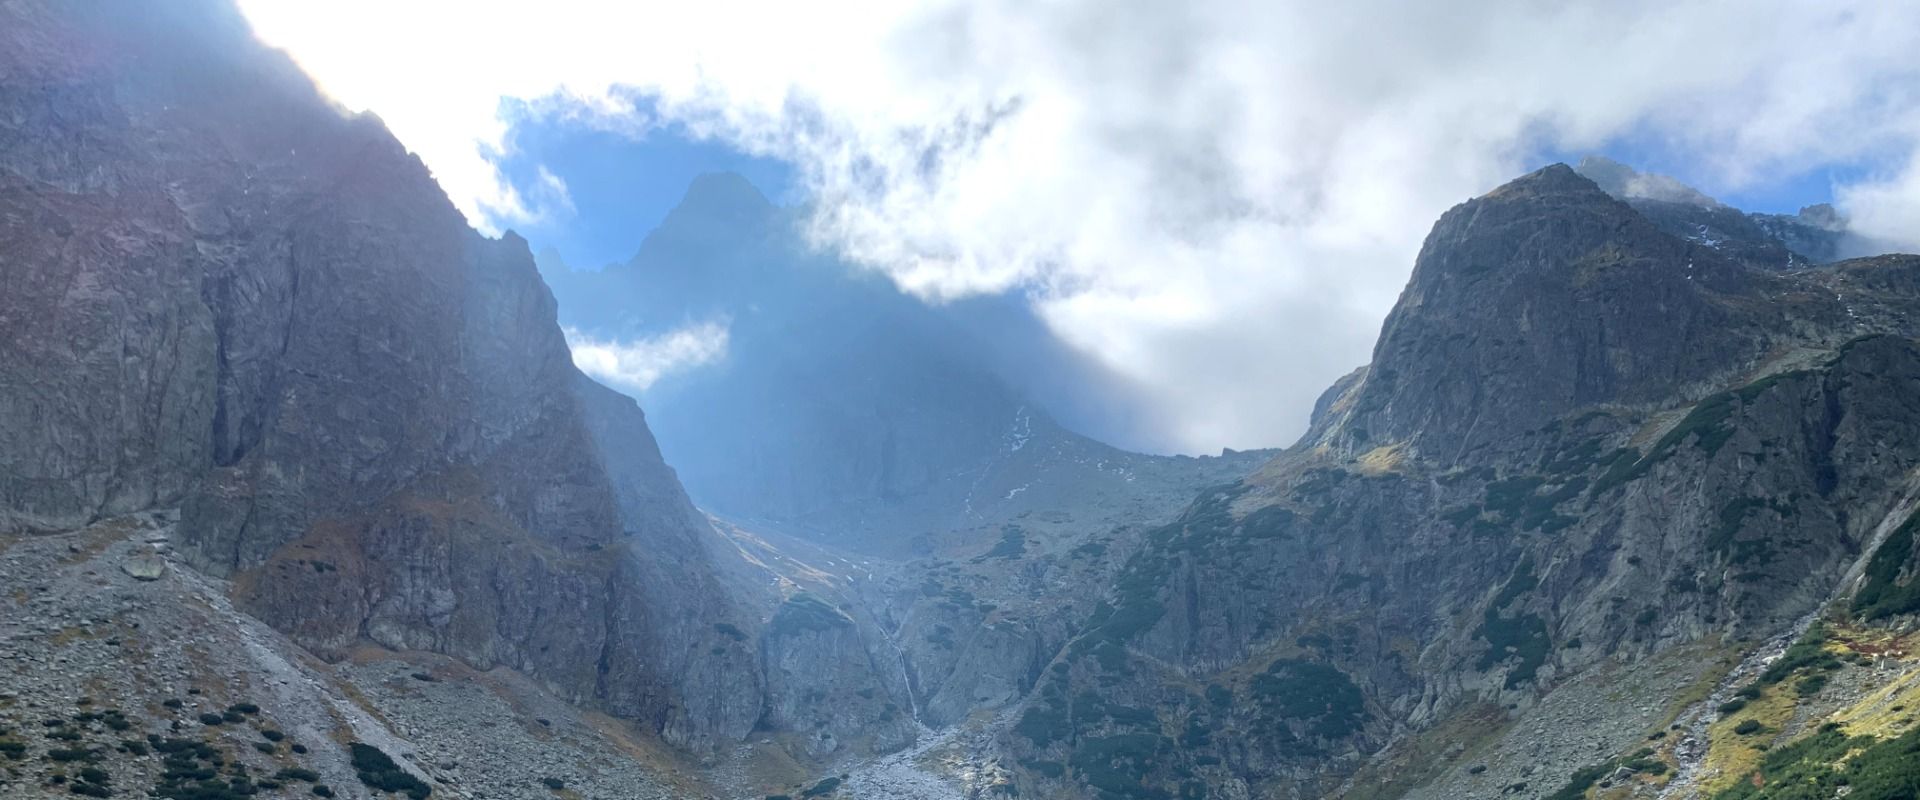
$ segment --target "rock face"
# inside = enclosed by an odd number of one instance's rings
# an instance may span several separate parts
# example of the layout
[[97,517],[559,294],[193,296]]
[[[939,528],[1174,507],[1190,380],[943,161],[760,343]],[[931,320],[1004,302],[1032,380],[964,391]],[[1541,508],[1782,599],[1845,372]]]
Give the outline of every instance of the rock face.
[[286,58],[257,44],[233,9],[203,2],[118,10],[20,1],[0,8],[0,276],[7,288],[0,328],[0,525],[13,530],[66,529],[118,513],[179,505],[179,550],[199,570],[233,578],[239,604],[325,656],[363,642],[452,654],[476,666],[512,665],[568,697],[643,722],[683,745],[709,745],[741,738],[761,716],[757,660],[713,628],[736,613],[714,581],[700,518],[663,462],[637,407],[577,373],[555,319],[555,306],[520,238],[487,239],[469,229],[423,168],[372,116],[348,117],[328,105]]
[[[1795,632],[1819,609],[1842,607],[1863,560],[1913,507],[1920,468],[1920,256],[1887,256],[1787,274],[1674,235],[1563,165],[1526,176],[1448,212],[1434,228],[1368,367],[1340,381],[1318,405],[1310,434],[1247,481],[1204,493],[1177,522],[1149,531],[1077,636],[1049,667],[1004,741],[1026,792],[1053,797],[1400,796],[1443,774],[1449,790],[1425,796],[1548,796],[1578,769],[1640,746],[1687,683],[1715,680],[1716,646],[1737,654]],[[1568,743],[1546,729],[1522,733],[1527,761],[1474,770],[1447,760],[1526,721],[1595,710]],[[1648,750],[1664,768],[1692,764],[1664,743]],[[1658,687],[1612,708],[1592,699]],[[1638,678],[1604,677],[1626,664],[1647,665]]]
[[1475,448],[1540,425],[1570,410],[1605,403],[1645,403],[1704,388],[1725,371],[1745,369],[1767,348],[1765,323],[1743,317],[1734,303],[1761,294],[1763,278],[1710,250],[1676,239],[1566,167],[1556,165],[1447,212],[1429,235],[1405,292],[1385,323],[1367,378],[1356,387],[1349,420],[1330,444],[1356,454],[1386,443],[1404,444],[1441,463],[1462,459]]

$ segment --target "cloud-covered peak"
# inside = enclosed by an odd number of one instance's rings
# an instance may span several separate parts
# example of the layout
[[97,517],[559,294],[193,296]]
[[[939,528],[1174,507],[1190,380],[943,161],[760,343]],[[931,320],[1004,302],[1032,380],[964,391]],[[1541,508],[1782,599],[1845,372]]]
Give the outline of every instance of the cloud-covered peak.
[[704,215],[734,215],[747,214],[760,215],[773,211],[773,205],[764,194],[745,177],[735,172],[713,172],[699,175],[690,184],[677,209],[688,213]]
[[1623,200],[1639,199],[1688,204],[1710,209],[1724,207],[1719,201],[1668,175],[1643,173],[1627,165],[1603,156],[1590,155],[1583,158],[1575,170],[1593,181],[1609,194]]

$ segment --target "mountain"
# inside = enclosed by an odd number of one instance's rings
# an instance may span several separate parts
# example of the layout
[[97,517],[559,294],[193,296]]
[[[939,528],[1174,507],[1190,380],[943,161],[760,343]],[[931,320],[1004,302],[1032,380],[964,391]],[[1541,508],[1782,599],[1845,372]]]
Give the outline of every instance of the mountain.
[[[0,751],[55,759],[5,778],[55,790],[71,778],[54,754],[87,733],[62,727],[16,740],[29,715],[58,713],[97,734],[101,707],[117,711],[111,732],[173,737],[213,700],[254,707],[259,725],[301,726],[302,759],[254,754],[236,729],[217,752],[235,770],[311,769],[350,776],[358,741],[392,752],[451,749],[466,720],[398,726],[399,708],[372,704],[356,670],[366,664],[426,664],[489,681],[510,708],[538,702],[611,715],[612,727],[687,764],[728,750],[759,729],[901,746],[917,733],[890,681],[837,628],[785,627],[793,587],[736,583],[748,563],[688,500],[635,402],[588,379],[573,366],[552,299],[520,237],[485,238],[469,228],[420,163],[374,118],[332,108],[284,55],[260,46],[231,6],[202,2],[119,8],[24,2],[0,8],[0,333],[0,546],[12,559],[6,584],[23,602],[0,617],[0,648],[13,657],[0,710]],[[88,753],[121,777],[173,791],[197,772],[128,746]],[[525,772],[514,789],[407,766],[458,795],[525,791]],[[109,630],[113,649],[99,653],[96,637],[65,629]],[[312,691],[268,693],[290,679]],[[831,681],[836,703],[814,705]]]
[[[1051,653],[1084,607],[1035,593],[1060,580],[1103,581],[1113,559],[1075,551],[1117,527],[1172,515],[1198,487],[1245,475],[1259,454],[1200,459],[1131,455],[1065,432],[997,380],[941,317],[872,280],[791,276],[769,263],[758,285],[742,274],[675,272],[685,313],[739,313],[736,398],[692,397],[734,417],[676,416],[677,442],[714,430],[718,457],[692,460],[695,474],[785,475],[772,529],[717,528],[687,497],[637,404],[576,370],[551,297],[522,238],[478,235],[379,120],[334,109],[284,55],[260,46],[231,6],[208,1],[126,9],[23,2],[0,9],[0,283],[0,546],[11,561],[3,587],[22,604],[0,616],[0,651],[10,656],[9,697],[0,698],[0,751],[35,759],[7,782],[54,792],[74,779],[55,752],[166,793],[214,776],[119,741],[122,730],[167,742],[204,725],[202,758],[254,776],[299,769],[349,779],[405,773],[456,795],[515,796],[537,777],[502,765],[555,762],[605,792],[637,787],[579,775],[610,753],[654,752],[653,788],[700,786],[747,746],[779,776],[804,776],[915,743],[927,721],[964,718],[990,686],[1004,707],[1029,686],[1026,666],[992,661],[1003,648]],[[718,177],[698,185],[646,252],[713,246],[773,211],[750,187]],[[1025,555],[999,614],[923,594],[918,572],[931,562],[996,548]],[[839,428],[754,405],[820,377],[857,387],[866,379],[854,361],[787,362],[779,337],[821,317],[814,340],[898,369],[876,391],[793,393]],[[413,696],[378,675],[460,674],[469,704],[421,716]],[[1036,617],[1000,645],[940,647],[894,636],[1008,622],[1017,607]],[[869,513],[836,541],[923,554],[893,561],[785,536],[786,527],[817,536]],[[755,471],[745,467],[844,437],[842,449],[882,463],[795,461]],[[764,326],[725,291],[736,282],[807,301],[769,309]],[[493,755],[473,729],[506,721],[530,731]],[[296,729],[304,752],[254,747],[246,731]],[[362,769],[353,742],[376,747],[402,766]],[[544,745],[554,719],[593,745]],[[404,757],[432,752],[472,767],[461,774]],[[975,581],[997,580],[1004,560],[967,561]],[[725,250],[727,270],[757,269],[753,249]],[[799,246],[787,227],[766,228],[782,248]]]
[[[210,1],[112,7],[19,0],[0,5],[0,636],[0,793],[10,797],[340,797],[1279,798],[1908,798],[1915,792],[1920,700],[1920,255],[1837,258],[1862,246],[1831,214],[1748,215],[1671,181],[1598,162],[1541,169],[1449,210],[1433,227],[1367,364],[1329,387],[1292,448],[1194,459],[1129,453],[1073,431],[1079,421],[1127,416],[1075,403],[1114,388],[1010,297],[932,307],[805,244],[804,209],[776,209],[736,176],[702,178],[631,263],[592,273],[537,266],[525,240],[476,234],[378,119],[332,108],[287,58],[258,44],[232,7]],[[726,355],[647,388],[652,414],[576,369],[561,322],[592,338],[647,341],[694,324],[725,326]]]
[[1366,368],[1333,387],[1306,438],[1241,483],[1205,493],[1174,523],[1152,530],[1002,739],[1020,793],[1051,797],[1571,797],[1734,796],[1800,762],[1759,759],[1751,744],[1795,742],[1835,720],[1860,748],[1904,734],[1913,718],[1875,729],[1844,721],[1884,716],[1920,669],[1895,642],[1911,628],[1906,583],[1916,566],[1907,547],[1920,497],[1919,256],[1886,256],[1787,272],[1679,235],[1565,166],[1551,166],[1452,209],[1435,225]]
[[1268,455],[1256,452],[1209,457],[1156,457],[1122,451],[1068,430],[1047,411],[1053,401],[1073,409],[1072,398],[1124,393],[1096,391],[1116,381],[1062,346],[1018,298],[981,298],[936,307],[902,293],[885,276],[840,261],[807,243],[804,210],[776,208],[738,174],[701,176],[630,262],[597,271],[572,271],[550,259],[548,269],[567,326],[602,340],[655,340],[687,325],[719,324],[727,331],[725,358],[664,378],[644,393],[663,449],[702,508],[732,519],[770,525],[866,553],[930,553],[927,537],[958,529],[988,528],[1034,511],[1068,508],[1111,525],[1153,516],[1133,495],[1184,494],[1244,475]]

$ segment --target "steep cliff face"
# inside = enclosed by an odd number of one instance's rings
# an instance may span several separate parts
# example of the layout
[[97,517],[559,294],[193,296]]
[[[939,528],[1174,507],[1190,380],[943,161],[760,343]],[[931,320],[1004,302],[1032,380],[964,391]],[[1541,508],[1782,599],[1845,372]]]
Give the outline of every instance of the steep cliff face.
[[[1791,274],[1759,269],[1671,235],[1562,165],[1530,175],[1450,211],[1435,227],[1368,368],[1344,379],[1317,408],[1313,432],[1248,481],[1204,493],[1178,522],[1152,530],[1079,635],[1047,672],[1006,741],[1032,787],[1048,796],[1398,796],[1537,708],[1564,706],[1593,675],[1687,651],[1675,681],[1710,680],[1713,661],[1685,648],[1746,648],[1785,634],[1852,588],[1843,580],[1911,502],[1920,455],[1915,257],[1884,257]],[[1477,796],[1545,796],[1598,752],[1623,752],[1658,726],[1671,695],[1651,694],[1581,729],[1577,753],[1536,736],[1531,758],[1549,776],[1513,783],[1520,766],[1458,774],[1452,789]],[[1423,752],[1422,732],[1437,732],[1447,746]]]
[[0,326],[10,344],[0,355],[0,497],[9,529],[63,529],[133,510],[179,505],[182,553],[200,570],[232,578],[241,605],[321,654],[335,655],[359,641],[452,654],[478,666],[513,665],[569,697],[646,723],[680,744],[701,745],[743,737],[760,715],[756,658],[713,628],[736,614],[713,581],[699,518],[660,457],[637,406],[578,375],[524,240],[485,238],[470,230],[421,165],[371,116],[349,117],[329,106],[284,56],[262,48],[230,8],[204,3],[112,8],[9,2],[0,64],[0,243],[6,253]]

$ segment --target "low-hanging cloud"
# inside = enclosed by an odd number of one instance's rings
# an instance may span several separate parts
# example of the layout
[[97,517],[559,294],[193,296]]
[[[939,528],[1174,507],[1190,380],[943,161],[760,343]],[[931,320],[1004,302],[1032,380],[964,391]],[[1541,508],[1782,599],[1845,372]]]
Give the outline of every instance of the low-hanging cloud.
[[729,342],[729,325],[723,321],[710,321],[688,325],[653,337],[634,340],[601,339],[572,328],[563,331],[571,349],[574,363],[583,372],[614,387],[637,393],[644,392],[662,378],[718,361],[726,355]]
[[1867,176],[1835,190],[1837,201],[1873,236],[1914,245],[1920,212],[1920,64],[1910,57],[1920,5],[1862,0],[1719,2],[1481,0],[1443,4],[1359,0],[1351,3],[944,0],[818,4],[719,2],[610,8],[601,3],[492,4],[259,3],[245,5],[264,37],[287,47],[346,105],[375,110],[429,165],[475,224],[495,229],[559,210],[504,181],[492,160],[512,145],[501,97],[637,135],[662,122],[792,163],[816,207],[814,237],[932,301],[980,292],[1024,291],[1058,335],[1146,389],[1162,417],[1162,448],[1189,450],[1284,443],[1303,428],[1313,398],[1331,379],[1362,362],[1431,221],[1443,210],[1532,165],[1540,153],[1587,150],[1624,136],[1659,143],[1688,181],[1715,193],[1841,165]]

